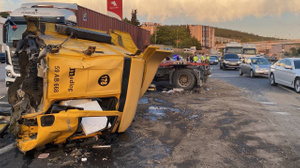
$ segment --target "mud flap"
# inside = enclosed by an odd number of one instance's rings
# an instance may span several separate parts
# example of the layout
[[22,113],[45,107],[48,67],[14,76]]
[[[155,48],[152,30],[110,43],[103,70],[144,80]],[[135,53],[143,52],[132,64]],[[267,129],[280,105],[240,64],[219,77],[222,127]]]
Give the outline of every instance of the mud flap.
[[155,75],[159,65],[161,61],[169,55],[171,54],[171,51],[161,50],[157,47],[152,46],[147,48],[143,55],[143,58],[145,61],[144,78],[143,76],[142,86],[140,94],[140,98],[142,97],[147,90],[153,79]]

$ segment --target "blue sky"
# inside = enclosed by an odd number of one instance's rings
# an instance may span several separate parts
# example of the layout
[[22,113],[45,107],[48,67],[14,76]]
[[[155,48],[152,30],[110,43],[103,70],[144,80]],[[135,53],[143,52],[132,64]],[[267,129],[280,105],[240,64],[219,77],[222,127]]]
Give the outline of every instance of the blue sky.
[[[293,39],[300,39],[300,0],[123,0],[123,13],[125,17],[130,18],[131,9],[137,9],[139,22],[155,22],[169,25],[186,24],[195,24],[212,26],[237,30],[265,36]],[[72,2],[94,10],[106,14],[106,0],[69,0],[68,2]],[[37,1],[39,0],[0,0],[0,11],[8,10],[12,11],[22,4],[20,3]],[[52,0],[50,1],[63,2],[67,2],[61,0]]]

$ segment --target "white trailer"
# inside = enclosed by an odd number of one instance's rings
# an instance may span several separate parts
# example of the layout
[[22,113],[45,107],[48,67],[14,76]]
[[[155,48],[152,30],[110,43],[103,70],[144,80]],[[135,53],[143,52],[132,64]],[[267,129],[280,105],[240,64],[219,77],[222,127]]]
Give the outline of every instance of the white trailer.
[[0,51],[1,53],[5,52],[4,47],[5,43],[4,45],[3,38],[3,26],[6,20],[6,18],[4,18],[0,17]]
[[227,43],[224,50],[223,51],[223,55],[227,53],[229,53],[238,54],[238,55],[241,59],[242,53],[242,48],[243,48],[242,44],[235,42],[229,42],[231,43]]
[[257,53],[256,45],[252,44],[245,44],[243,45],[242,54],[242,58],[250,57],[254,57],[258,54]]

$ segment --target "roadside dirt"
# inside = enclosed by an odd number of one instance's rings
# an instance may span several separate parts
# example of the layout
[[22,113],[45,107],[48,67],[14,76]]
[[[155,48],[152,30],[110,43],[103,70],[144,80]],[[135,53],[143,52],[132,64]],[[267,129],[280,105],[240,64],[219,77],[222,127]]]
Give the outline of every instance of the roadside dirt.
[[[139,101],[136,117],[130,129],[114,138],[110,148],[93,148],[89,147],[65,149],[59,148],[51,148],[34,151],[25,155],[16,150],[9,153],[10,154],[0,156],[0,167],[14,166],[13,162],[16,158],[20,158],[19,166],[32,167],[40,166],[53,167],[66,167],[70,166],[93,167],[298,167],[300,164],[299,157],[290,148],[285,142],[282,132],[277,130],[275,124],[268,120],[267,112],[263,105],[248,98],[247,93],[219,80],[210,79],[207,84],[208,88],[201,89],[200,93],[190,92],[180,92],[171,94],[158,92],[147,92],[143,98]],[[50,153],[49,157],[45,159],[39,159],[37,158],[40,153]],[[86,157],[87,161],[81,160]],[[0,139],[0,144],[4,142]]]

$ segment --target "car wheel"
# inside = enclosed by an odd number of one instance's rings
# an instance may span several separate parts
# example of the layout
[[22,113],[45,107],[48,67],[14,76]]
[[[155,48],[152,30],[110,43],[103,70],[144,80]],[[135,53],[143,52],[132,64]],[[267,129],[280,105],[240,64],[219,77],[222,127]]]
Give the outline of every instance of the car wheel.
[[276,86],[277,84],[275,81],[275,77],[273,73],[271,73],[269,79],[270,83],[272,86]]
[[253,78],[255,77],[253,70],[250,70],[250,77]]
[[294,84],[294,88],[297,93],[300,93],[300,78],[299,77],[295,79]]
[[241,68],[239,68],[239,75],[242,76],[243,74]]
[[181,69],[183,70],[176,71],[174,75],[173,82],[174,83],[176,87],[186,89],[184,90],[188,90],[193,89],[196,83],[196,78],[192,72],[193,71],[191,71],[187,69]]

